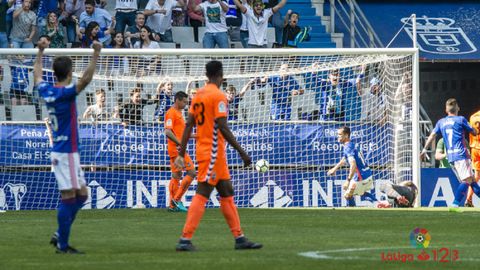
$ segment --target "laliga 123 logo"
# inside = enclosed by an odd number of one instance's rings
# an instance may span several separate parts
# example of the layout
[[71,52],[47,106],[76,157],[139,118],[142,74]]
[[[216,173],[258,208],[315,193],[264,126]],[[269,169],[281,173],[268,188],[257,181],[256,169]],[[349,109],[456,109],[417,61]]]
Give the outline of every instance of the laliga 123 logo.
[[412,246],[420,249],[421,248],[426,248],[428,247],[430,243],[431,237],[427,229],[421,228],[415,228],[410,234],[410,242]]

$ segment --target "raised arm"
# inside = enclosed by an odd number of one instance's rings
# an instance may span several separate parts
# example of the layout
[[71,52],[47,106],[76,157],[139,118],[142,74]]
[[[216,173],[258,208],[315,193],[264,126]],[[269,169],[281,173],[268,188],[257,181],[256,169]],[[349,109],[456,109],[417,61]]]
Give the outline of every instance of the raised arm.
[[23,8],[21,7],[17,8],[13,13],[13,18],[15,19],[20,15],[23,10]]
[[238,8],[240,9],[242,13],[246,13],[247,12],[247,8],[242,4],[243,3],[239,1],[241,0],[234,0],[234,2],[237,7]]
[[219,1],[219,3],[224,13],[225,11],[225,13],[228,12],[229,8],[228,4],[220,0]]
[[236,150],[237,150],[241,157],[244,163],[244,167],[246,167],[250,166],[252,162],[250,157],[244,150],[237,141],[228,126],[226,117],[221,117],[216,119],[216,122],[221,133],[228,143]]
[[252,84],[256,81],[257,81],[257,78],[252,78],[241,90],[238,95],[239,97],[243,97],[247,91],[251,89]]
[[191,9],[195,12],[199,12],[201,11],[203,12],[202,8],[194,2],[196,1],[194,0],[189,0],[189,5]]
[[44,49],[48,46],[47,45],[44,38],[42,40],[38,42],[38,51],[36,59],[34,65],[34,85],[36,85],[40,84],[43,80],[42,76],[43,74],[43,66],[42,62]]
[[272,8],[272,11],[275,13],[286,5],[287,1],[288,0],[281,0],[277,5]]
[[292,10],[290,8],[287,12],[287,13],[284,18],[284,25],[282,26],[286,27],[289,23],[290,15],[292,14]]
[[86,87],[91,81],[93,77],[99,56],[102,46],[101,42],[95,41],[92,43],[92,47],[94,50],[91,61],[90,62],[87,68],[84,72],[82,78],[78,81],[76,92],[79,93],[85,89]]

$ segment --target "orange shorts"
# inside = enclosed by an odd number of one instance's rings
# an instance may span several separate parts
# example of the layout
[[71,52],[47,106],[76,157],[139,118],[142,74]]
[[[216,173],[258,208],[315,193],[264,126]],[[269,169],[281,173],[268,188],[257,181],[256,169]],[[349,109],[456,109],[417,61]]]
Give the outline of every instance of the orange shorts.
[[480,150],[478,149],[472,148],[471,150],[471,154],[472,164],[475,171],[480,171]]
[[212,186],[216,186],[219,180],[229,180],[230,176],[226,159],[223,155],[223,157],[217,157],[216,161],[213,167],[213,169],[210,173],[209,177],[207,180],[208,174],[207,176],[210,163],[210,160],[198,161],[198,171],[197,176],[198,182],[206,182]]
[[[185,153],[184,159],[185,171],[188,171],[196,169],[192,160],[187,153],[186,155]],[[176,156],[174,157],[170,157],[170,162],[171,172],[174,173],[183,171],[183,169],[176,166],[174,163]]]

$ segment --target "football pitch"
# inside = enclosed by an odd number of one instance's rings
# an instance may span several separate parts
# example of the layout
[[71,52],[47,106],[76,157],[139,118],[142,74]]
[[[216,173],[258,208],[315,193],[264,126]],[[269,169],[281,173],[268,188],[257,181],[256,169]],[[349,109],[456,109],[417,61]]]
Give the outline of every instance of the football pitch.
[[[84,270],[97,269],[248,269],[254,270],[281,269],[477,269],[479,262],[478,251],[480,247],[478,231],[480,212],[468,209],[465,213],[449,213],[446,208],[432,209],[399,210],[389,209],[239,209],[242,225],[247,237],[264,244],[264,248],[260,250],[234,251],[232,236],[218,208],[207,210],[193,240],[199,251],[191,253],[175,252],[175,246],[185,220],[185,213],[169,213],[164,209],[85,210],[80,212],[72,229],[71,245],[87,253],[84,255],[56,255],[53,247],[47,244],[56,226],[56,211],[10,211],[0,215],[0,269],[80,269]],[[431,236],[429,245],[426,249],[412,247],[409,234],[416,228],[425,228],[428,232],[423,237]]]

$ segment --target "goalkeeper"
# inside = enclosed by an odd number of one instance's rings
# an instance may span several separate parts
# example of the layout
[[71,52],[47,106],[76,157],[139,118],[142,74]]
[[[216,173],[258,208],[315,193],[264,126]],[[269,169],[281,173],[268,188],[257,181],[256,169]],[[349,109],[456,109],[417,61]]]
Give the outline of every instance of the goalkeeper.
[[403,207],[401,208],[413,207],[418,193],[418,190],[414,183],[410,181],[403,181],[398,185],[390,183],[380,184],[380,191],[386,194],[389,200],[380,202],[377,205],[378,208]]

